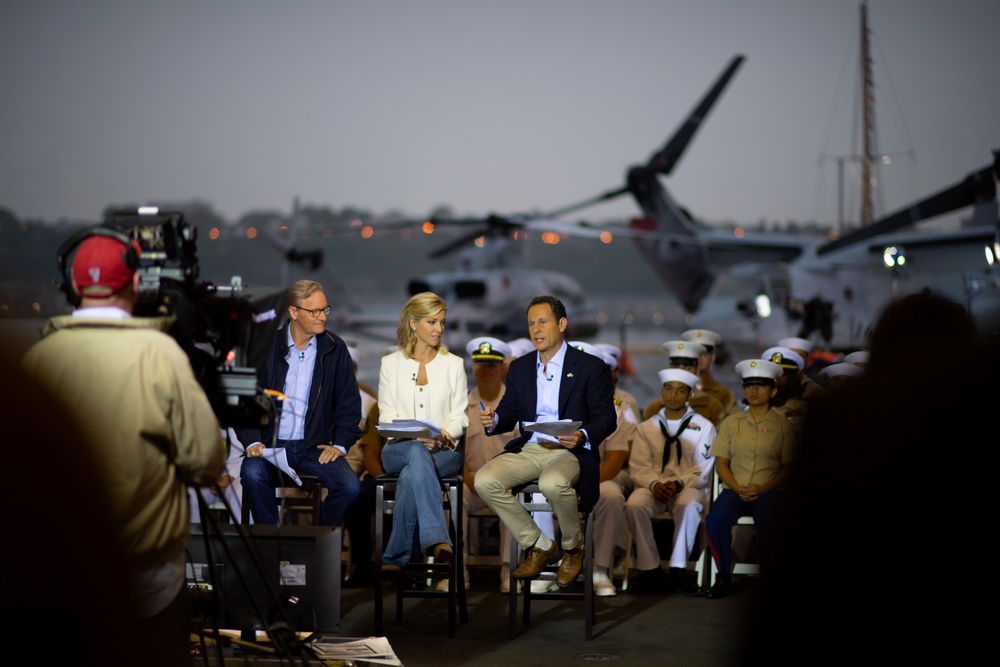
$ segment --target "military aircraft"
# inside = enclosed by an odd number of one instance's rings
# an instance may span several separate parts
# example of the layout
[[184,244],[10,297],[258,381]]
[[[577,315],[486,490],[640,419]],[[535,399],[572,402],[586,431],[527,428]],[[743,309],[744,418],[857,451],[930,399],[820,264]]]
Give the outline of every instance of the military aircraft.
[[[463,248],[457,262],[451,262],[448,268],[411,280],[407,286],[410,295],[428,290],[437,293],[449,304],[448,324],[464,341],[484,334],[506,339],[523,336],[525,331],[525,307],[534,296],[545,294],[555,296],[562,301],[571,315],[567,335],[573,338],[591,338],[599,329],[594,309],[580,284],[568,274],[531,267],[520,248],[515,248],[513,239],[500,237],[478,249]],[[440,256],[441,249],[433,255]]]
[[[687,311],[687,325],[717,330],[728,342],[761,348],[786,335],[813,336],[832,349],[856,349],[863,346],[884,305],[893,297],[930,288],[965,304],[983,332],[1000,327],[1000,287],[995,274],[985,273],[984,248],[993,245],[992,256],[1000,253],[996,193],[999,158],[952,186],[839,239],[811,235],[721,232],[698,223],[670,194],[659,178],[670,174],[745,57],[737,55],[732,60],[666,144],[645,163],[628,169],[625,184],[585,200],[536,217],[504,218],[494,216],[478,223],[495,236],[525,229],[596,237],[613,229],[616,236],[630,235],[639,251]],[[644,214],[624,229],[563,222],[554,219],[626,194],[632,196]],[[916,223],[966,206],[975,206],[972,226],[955,232],[902,232]],[[451,248],[486,232],[480,227],[451,243]]]

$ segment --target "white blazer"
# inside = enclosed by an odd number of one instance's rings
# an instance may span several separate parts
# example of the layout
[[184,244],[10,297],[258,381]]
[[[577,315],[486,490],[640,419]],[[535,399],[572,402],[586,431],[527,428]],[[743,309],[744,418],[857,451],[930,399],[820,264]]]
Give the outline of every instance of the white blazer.
[[379,422],[390,422],[394,419],[422,419],[432,421],[446,431],[455,440],[461,438],[468,425],[467,407],[468,403],[467,377],[462,358],[452,353],[444,354],[438,353],[432,361],[425,366],[428,384],[417,387],[416,380],[420,362],[405,357],[399,350],[383,357],[381,361],[378,395]]

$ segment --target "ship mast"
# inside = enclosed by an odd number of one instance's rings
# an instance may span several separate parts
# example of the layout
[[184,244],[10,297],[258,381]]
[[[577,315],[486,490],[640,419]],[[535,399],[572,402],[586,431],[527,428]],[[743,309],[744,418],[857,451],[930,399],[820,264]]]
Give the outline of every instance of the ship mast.
[[873,189],[875,177],[873,171],[876,148],[874,84],[872,74],[872,66],[869,47],[869,32],[867,16],[867,4],[864,0],[860,5],[860,57],[861,107],[863,126],[861,211],[861,227],[868,226],[873,220],[874,215],[873,204]]

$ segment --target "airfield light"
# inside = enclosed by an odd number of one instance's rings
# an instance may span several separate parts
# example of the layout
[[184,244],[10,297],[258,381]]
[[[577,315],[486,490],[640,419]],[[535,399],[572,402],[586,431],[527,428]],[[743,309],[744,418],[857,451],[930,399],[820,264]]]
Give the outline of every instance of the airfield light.
[[138,209],[138,215],[158,215],[158,207],[154,206],[140,206]]
[[754,302],[757,314],[762,318],[768,318],[771,314],[771,306],[769,297],[765,294],[760,294],[755,297]]
[[997,260],[997,257],[994,251],[994,248],[988,245],[984,248],[988,266],[993,267]]
[[363,224],[361,220],[356,218],[350,222],[350,226],[353,227],[361,227]]
[[257,235],[257,230],[255,227],[251,226],[252,227],[248,227],[246,231],[246,235],[248,239],[254,239]]
[[883,254],[883,262],[886,267],[890,269],[893,269],[901,267],[906,263],[905,255],[902,247],[898,246],[885,246]]
[[361,233],[362,238],[368,239],[372,237],[374,233],[373,227],[367,225],[362,228]]
[[608,244],[612,243],[613,238],[612,234],[608,231],[602,231],[600,235],[600,239],[603,243]]
[[283,232],[287,232],[288,230],[288,226],[286,225],[281,225],[280,227],[279,225],[278,231]]
[[544,243],[552,245],[560,243],[560,235],[555,232],[548,231],[542,234],[542,240]]
[[422,226],[422,231],[426,234],[431,235],[434,231],[434,224],[430,221],[425,221]]
[[743,228],[741,227],[736,227],[733,232],[735,237],[738,238],[744,238],[745,232]]
[[220,230],[216,227],[214,227],[210,229],[209,233],[209,237],[211,240],[215,240],[219,238],[220,234]]

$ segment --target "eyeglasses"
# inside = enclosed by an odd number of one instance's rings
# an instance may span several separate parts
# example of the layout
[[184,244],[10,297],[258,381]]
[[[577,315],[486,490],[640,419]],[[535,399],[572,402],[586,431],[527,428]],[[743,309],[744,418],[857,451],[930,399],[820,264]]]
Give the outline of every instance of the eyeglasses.
[[309,313],[312,317],[317,318],[321,315],[329,315],[331,311],[331,306],[327,305],[325,308],[319,309],[307,309],[296,306],[292,306],[292,307],[304,312]]

